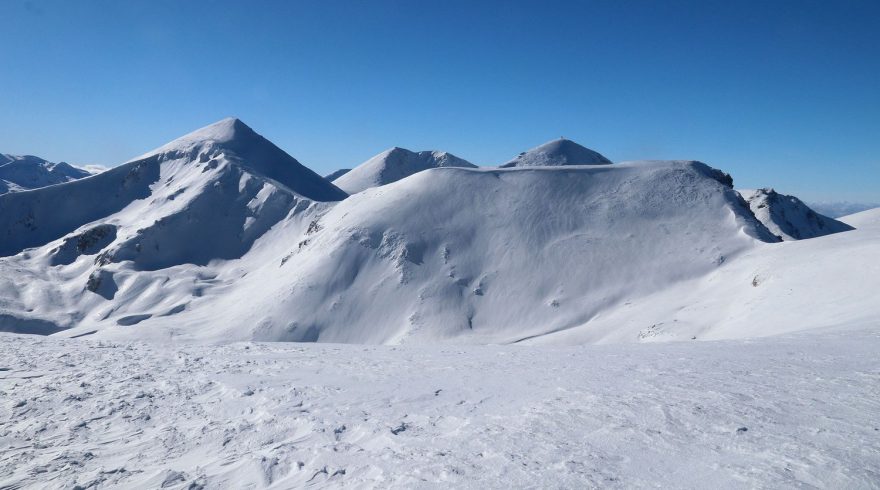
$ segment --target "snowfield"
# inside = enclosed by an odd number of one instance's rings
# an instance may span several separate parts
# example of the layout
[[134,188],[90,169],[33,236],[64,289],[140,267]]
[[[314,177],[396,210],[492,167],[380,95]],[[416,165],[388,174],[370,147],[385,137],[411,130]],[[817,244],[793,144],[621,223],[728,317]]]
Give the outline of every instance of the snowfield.
[[877,488],[880,484],[880,332],[875,324],[745,341],[687,342],[566,347],[514,346],[369,346],[324,344],[240,343],[217,346],[59,339],[3,334],[0,341],[0,488],[290,488],[313,487],[396,488]]

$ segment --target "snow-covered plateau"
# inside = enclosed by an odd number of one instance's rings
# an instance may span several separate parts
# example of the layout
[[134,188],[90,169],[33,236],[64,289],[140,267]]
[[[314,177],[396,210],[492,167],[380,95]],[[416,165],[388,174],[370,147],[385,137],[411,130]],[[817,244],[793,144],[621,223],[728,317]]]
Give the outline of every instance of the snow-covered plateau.
[[376,346],[325,344],[249,343],[213,346],[0,335],[0,487],[5,488],[497,488],[876,488],[880,483],[880,334],[874,323],[752,340],[570,346]]
[[[879,488],[880,484],[880,208],[832,219],[773,189],[736,190],[729,174],[698,161],[612,161],[567,139],[551,140],[498,167],[479,167],[443,151],[388,150],[349,170],[322,177],[236,119],[229,117],[104,172],[17,186],[0,196],[0,390],[0,488],[298,488],[302,487],[411,488],[709,488]],[[42,176],[59,164],[2,156],[14,164],[8,176]]]

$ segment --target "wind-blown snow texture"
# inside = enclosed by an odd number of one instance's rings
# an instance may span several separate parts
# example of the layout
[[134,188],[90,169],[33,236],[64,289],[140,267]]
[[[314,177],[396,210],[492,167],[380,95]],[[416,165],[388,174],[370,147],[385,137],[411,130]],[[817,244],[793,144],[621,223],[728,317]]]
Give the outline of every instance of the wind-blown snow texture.
[[413,152],[396,146],[377,155],[351,170],[344,173],[332,182],[350,194],[360,192],[366,189],[392,183],[419,172],[433,168],[450,167],[460,167],[475,168],[473,164],[446,152],[434,151]]
[[5,154],[0,154],[0,194],[44,187],[83,178],[92,174],[88,171],[75,167],[64,162],[56,163],[49,162],[41,158],[29,155],[21,156]]
[[251,488],[353,487],[361,488],[876,488],[880,466],[880,394],[876,356],[880,341],[875,320],[866,326],[747,341],[568,347],[468,346],[370,346],[267,344],[207,346],[0,336],[0,487]]
[[549,142],[520,154],[515,158],[501,166],[502,168],[519,167],[575,165],[590,165],[611,164],[612,162],[597,152],[584,147],[570,140],[561,138]]

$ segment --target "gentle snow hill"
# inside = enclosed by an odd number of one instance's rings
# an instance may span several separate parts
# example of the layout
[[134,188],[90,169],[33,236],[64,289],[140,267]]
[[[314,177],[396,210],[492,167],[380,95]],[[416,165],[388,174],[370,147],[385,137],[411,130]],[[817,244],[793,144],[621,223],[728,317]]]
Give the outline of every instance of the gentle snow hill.
[[342,168],[344,169],[339,169],[323,177],[327,180],[331,182],[351,171],[351,169],[350,169]]
[[[214,279],[179,314],[165,318],[162,308],[109,302],[116,305],[109,317],[89,313],[68,336],[96,331],[101,337],[164,338],[170,336],[213,341],[243,339],[361,343],[431,343],[441,341],[477,343],[510,343],[583,325],[599,313],[684,280],[705,275],[762,241],[777,240],[754,218],[741,198],[726,184],[728,176],[701,163],[684,161],[611,166],[516,169],[433,169],[352,196],[317,216],[304,233],[301,225],[270,230],[243,259],[200,272]],[[116,326],[121,318],[147,318],[135,327]],[[129,287],[119,289],[125,298]]]
[[40,188],[86,177],[93,174],[89,171],[75,167],[64,162],[54,163],[35,156],[27,155],[22,156],[5,154],[0,154],[0,194]]
[[871,209],[844,216],[839,219],[842,222],[857,229],[872,230],[870,231],[876,230],[880,231],[880,207]]
[[772,232],[784,240],[797,240],[817,237],[839,232],[852,230],[853,228],[841,222],[817,213],[796,197],[777,193],[774,189],[768,188],[753,190],[740,189],[738,191],[748,203],[755,216]]
[[446,152],[434,151],[426,151],[414,152],[398,147],[394,147],[375,156],[358,166],[335,179],[333,183],[350,194],[358,193],[366,189],[389,184],[419,172],[433,168],[450,167],[476,168],[474,164]]
[[710,340],[769,336],[825,327],[834,328],[856,324],[876,327],[880,313],[877,293],[880,289],[880,208],[845,217],[840,220],[856,229],[810,239],[758,245],[702,277],[670,285],[653,294],[632,300],[621,307],[604,312],[582,327],[536,339],[533,343],[561,344],[626,342],[635,340],[649,342],[697,339]]
[[612,162],[597,152],[593,151],[565,138],[559,138],[522,153],[512,160],[500,166],[501,168],[520,167],[547,166],[588,165],[612,164]]

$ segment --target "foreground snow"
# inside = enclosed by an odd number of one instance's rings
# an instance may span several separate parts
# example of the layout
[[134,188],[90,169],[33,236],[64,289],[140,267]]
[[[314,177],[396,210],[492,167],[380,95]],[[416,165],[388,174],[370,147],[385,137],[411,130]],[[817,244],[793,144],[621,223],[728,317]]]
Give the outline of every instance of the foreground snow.
[[880,370],[876,361],[880,335],[877,323],[748,341],[690,342],[567,347],[477,346],[365,346],[322,344],[232,344],[221,346],[169,345],[1,335],[0,347],[0,488],[98,486],[134,488],[287,488],[304,486],[505,488],[512,487],[574,488],[593,487],[777,488],[782,487],[871,488],[880,482]]

